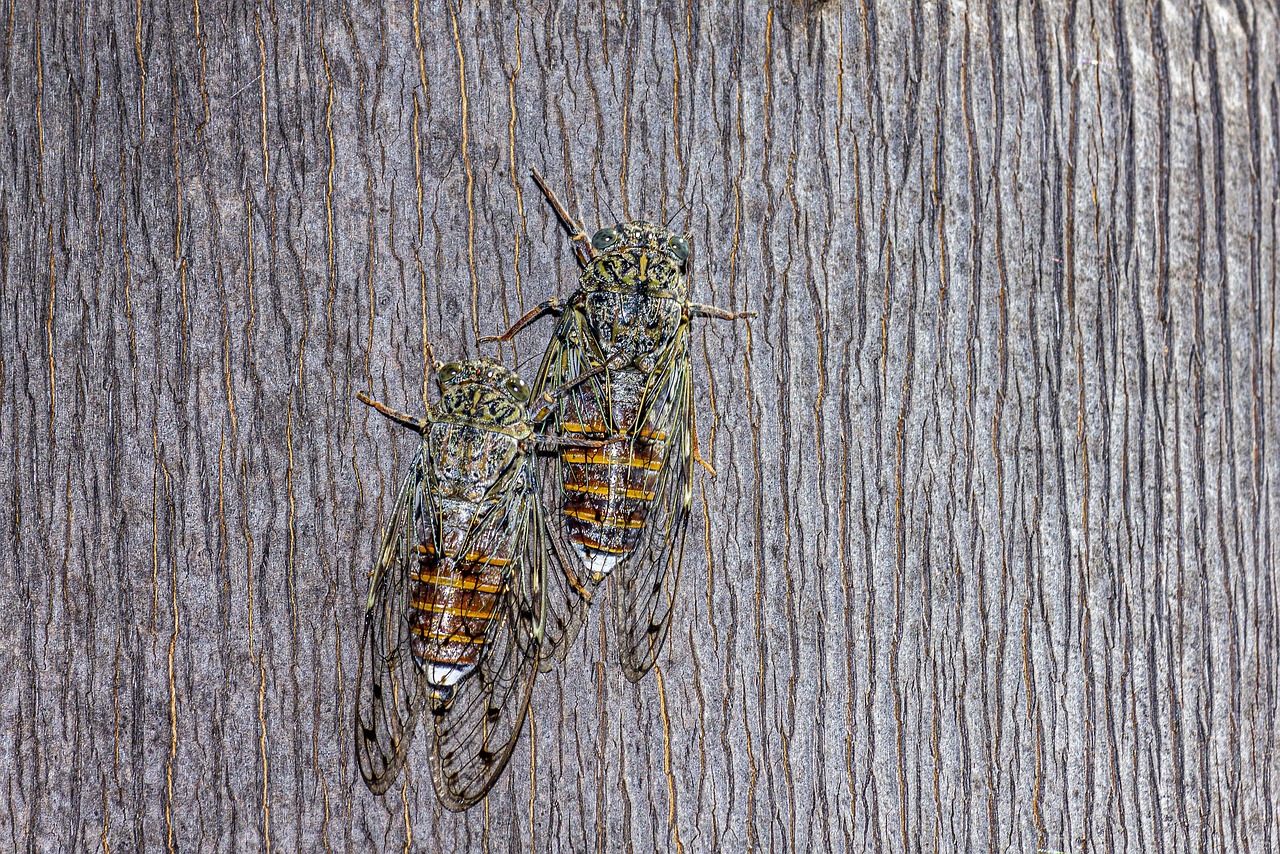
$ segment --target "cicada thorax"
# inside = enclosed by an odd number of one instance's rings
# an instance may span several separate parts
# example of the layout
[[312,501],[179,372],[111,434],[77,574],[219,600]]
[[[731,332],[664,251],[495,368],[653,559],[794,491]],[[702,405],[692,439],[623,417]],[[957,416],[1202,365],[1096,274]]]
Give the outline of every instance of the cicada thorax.
[[609,364],[604,381],[580,385],[561,406],[558,425],[562,433],[600,441],[622,439],[591,449],[567,447],[560,450],[562,503],[566,536],[595,583],[599,583],[619,562],[626,559],[641,540],[668,456],[669,429],[665,429],[664,408],[670,404],[677,372],[670,370],[674,360],[685,359],[687,324],[684,314],[684,284],[682,275],[666,258],[640,248],[599,256],[584,272],[575,309],[571,314],[568,344],[594,365]]
[[[520,452],[517,439],[505,432],[487,428],[483,420],[478,424],[438,422],[430,427],[424,439],[424,453],[428,454],[435,496],[432,524],[423,527],[436,533],[419,541],[416,571],[412,575],[410,614],[412,655],[423,670],[436,704],[448,701],[454,686],[475,668],[483,653],[487,629],[503,602],[510,567],[517,547],[518,519],[514,514],[485,521],[488,516],[502,513],[506,496],[501,481],[512,469]],[[473,535],[478,529],[485,533],[480,538]]]

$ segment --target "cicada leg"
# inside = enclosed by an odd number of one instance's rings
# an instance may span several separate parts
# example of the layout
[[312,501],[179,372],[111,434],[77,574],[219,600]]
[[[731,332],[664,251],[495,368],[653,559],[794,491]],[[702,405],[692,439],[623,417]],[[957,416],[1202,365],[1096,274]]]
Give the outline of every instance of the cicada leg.
[[[758,317],[757,311],[751,310],[734,312],[714,306],[688,302],[685,306],[685,313],[687,317],[699,316],[725,320],[733,320],[752,319]],[[698,444],[696,421],[696,406],[692,410],[692,425],[691,434],[692,446],[691,450],[693,459],[699,464],[713,477],[717,476],[716,470],[700,455]]]
[[439,383],[439,371],[443,364],[436,359],[433,346],[429,341],[424,340],[425,368],[423,382],[423,399],[425,403],[428,398],[428,390],[432,376],[436,377],[437,385],[442,392],[443,390]]
[[733,312],[710,305],[692,303],[688,303],[685,310],[688,317],[700,316],[726,320],[752,319],[758,317],[757,311],[749,310],[739,312]]
[[622,351],[617,349],[604,363],[578,376],[573,380],[550,392],[544,391],[541,397],[541,407],[531,415],[529,420],[536,424],[541,422],[551,415],[559,405],[559,400],[562,396],[588,380],[605,372],[613,362],[620,358]]
[[584,583],[573,568],[575,561],[563,554],[558,539],[551,537],[549,542],[563,573],[571,588],[588,603],[592,602],[593,590]]
[[533,169],[531,175],[555,212],[562,225],[568,232],[580,265],[585,267],[588,262],[596,255],[582,224],[575,222],[537,170]]
[[422,419],[394,410],[371,398],[363,392],[357,392],[357,399],[373,408],[387,418],[419,433],[424,433],[429,425],[428,419]]
[[536,306],[520,318],[503,334],[496,336],[486,336],[479,339],[478,343],[482,344],[489,343],[507,343],[526,326],[547,312],[559,313],[563,308],[563,304],[560,300],[552,298]]
[[543,435],[535,437],[534,442],[538,447],[548,449],[568,448],[597,449],[627,441],[626,436],[619,436],[606,439],[584,439],[556,436]]

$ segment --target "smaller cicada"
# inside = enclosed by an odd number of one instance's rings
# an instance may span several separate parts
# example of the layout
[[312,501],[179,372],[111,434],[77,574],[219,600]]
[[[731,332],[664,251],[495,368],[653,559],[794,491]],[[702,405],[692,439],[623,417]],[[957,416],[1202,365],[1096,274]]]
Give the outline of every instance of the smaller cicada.
[[[442,399],[420,419],[390,409],[360,393],[358,399],[423,436],[391,512],[372,576],[361,645],[356,715],[356,751],[362,775],[374,794],[385,792],[403,766],[419,715],[425,708],[431,728],[430,754],[434,786],[443,805],[463,811],[483,798],[502,771],[521,731],[538,667],[545,606],[544,584],[549,563],[547,533],[541,510],[534,450],[538,443],[565,444],[536,436],[535,427],[556,409],[553,395],[537,398],[538,410],[530,412],[530,390],[520,378],[495,361],[482,359],[435,366]],[[577,441],[584,448],[600,444]]]
[[[573,389],[558,408],[550,432],[559,437],[612,442],[600,449],[561,448],[543,479],[552,486],[558,511],[549,522],[552,539],[571,586],[584,598],[606,577],[612,577],[615,622],[623,671],[634,682],[652,666],[668,631],[681,564],[690,503],[693,461],[702,462],[697,452],[689,327],[694,316],[731,319],[754,317],[754,312],[736,313],[689,301],[690,237],[641,220],[599,229],[589,241],[536,171],[534,177],[572,239],[582,269],[577,289],[566,301],[551,300],[534,308],[494,341],[506,341],[545,311],[561,314],[542,361],[534,391],[568,385]],[[552,603],[548,631],[550,642],[563,648],[581,622],[571,598],[562,610]]]

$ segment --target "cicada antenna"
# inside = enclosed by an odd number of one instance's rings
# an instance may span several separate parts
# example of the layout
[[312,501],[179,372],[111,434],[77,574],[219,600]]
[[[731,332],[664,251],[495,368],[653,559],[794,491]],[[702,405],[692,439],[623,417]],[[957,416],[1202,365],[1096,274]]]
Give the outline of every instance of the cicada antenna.
[[609,212],[610,216],[615,224],[620,224],[621,221],[612,205],[611,201],[607,196],[605,199],[605,205]]
[[536,359],[540,358],[540,354],[534,352],[527,355],[525,359],[519,361],[516,366],[515,371],[518,375],[523,376],[524,368]]
[[682,213],[690,208],[690,202],[687,201],[665,220],[663,227],[669,230],[672,224],[680,215]]

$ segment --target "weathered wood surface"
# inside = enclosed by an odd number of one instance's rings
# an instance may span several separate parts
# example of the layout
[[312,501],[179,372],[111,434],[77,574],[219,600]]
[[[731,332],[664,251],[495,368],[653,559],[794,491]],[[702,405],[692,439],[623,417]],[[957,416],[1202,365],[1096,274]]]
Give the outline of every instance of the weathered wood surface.
[[[9,850],[579,850],[1272,851],[1280,847],[1277,630],[1277,297],[1280,149],[1276,4],[990,2],[555,6],[425,6],[9,3],[0,16],[0,307],[4,671],[0,847]],[[424,338],[455,357],[541,299],[570,292],[576,269],[567,243],[526,174],[539,167],[592,226],[623,216],[673,217],[695,237],[697,298],[761,312],[751,326],[705,322],[696,331],[700,437],[720,476],[699,476],[681,600],[660,666],[635,687],[624,681],[595,616],[561,671],[539,681],[532,725],[487,804],[460,817],[438,807],[418,748],[404,786],[378,800],[360,782],[352,755],[352,690],[367,570],[413,439],[355,402],[358,389],[409,409],[421,399]],[[518,340],[518,360],[532,373],[550,322]]]

